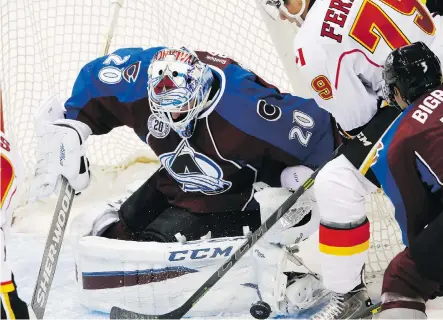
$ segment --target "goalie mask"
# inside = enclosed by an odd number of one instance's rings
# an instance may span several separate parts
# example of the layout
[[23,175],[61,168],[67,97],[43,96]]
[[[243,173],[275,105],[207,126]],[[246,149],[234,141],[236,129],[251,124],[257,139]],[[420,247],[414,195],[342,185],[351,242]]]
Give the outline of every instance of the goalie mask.
[[213,80],[213,76],[210,68],[199,60],[195,53],[185,48],[177,49],[166,48],[159,51],[155,54],[148,69],[148,95],[152,113],[160,120],[168,124],[183,138],[188,138],[193,134],[199,113],[205,109]]

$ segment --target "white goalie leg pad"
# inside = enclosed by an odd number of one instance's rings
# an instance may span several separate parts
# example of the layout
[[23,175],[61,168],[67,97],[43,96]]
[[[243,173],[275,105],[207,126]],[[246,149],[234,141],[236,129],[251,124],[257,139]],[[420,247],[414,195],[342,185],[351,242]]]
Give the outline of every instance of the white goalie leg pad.
[[[79,296],[82,303],[90,309],[109,312],[113,305],[142,313],[155,314],[166,313],[180,306],[245,242],[246,237],[219,238],[178,243],[133,242],[89,236],[80,239],[76,248],[76,274]],[[187,316],[212,316],[221,312],[225,315],[243,315],[248,312],[252,302],[258,301],[255,277],[251,269],[253,261],[251,248],[235,265],[189,312]],[[266,249],[259,251],[266,256],[271,256]]]
[[[315,213],[318,213],[318,210],[315,197],[313,190],[310,188],[303,193],[292,207],[290,211],[284,216],[282,223],[286,223],[287,226],[293,226],[301,220],[299,217],[303,217],[308,212],[315,210],[317,210]],[[313,172],[313,170],[307,167],[299,165],[301,166],[286,167],[282,172],[280,178],[282,187],[295,191],[302,186],[303,183],[310,177]]]
[[260,240],[253,248],[254,265],[253,270],[261,299],[270,305],[272,310],[283,313],[288,313],[309,307],[321,298],[320,293],[324,294],[322,282],[311,275],[301,276],[296,283],[293,279],[288,287],[288,278],[285,272],[295,272],[303,274],[309,271],[303,265],[300,257],[296,258],[283,246]]
[[[289,245],[305,240],[319,228],[320,216],[313,192],[309,188],[298,200],[268,232],[264,237],[268,242]],[[261,220],[265,221],[271,214],[275,212],[278,208],[292,193],[290,189],[295,190],[299,188],[314,171],[304,166],[295,166],[286,168],[281,175],[282,188],[272,188],[262,183],[254,185],[255,188],[260,190],[253,195],[260,206]],[[311,215],[310,220],[306,223],[301,225],[297,225],[309,212]]]
[[287,283],[287,276],[283,273],[287,264],[288,260],[286,256],[287,252],[283,247],[274,244],[268,243],[264,239],[259,241],[254,245],[253,250],[254,263],[253,268],[260,297],[263,301],[269,304],[272,310],[279,310],[279,303],[284,300]]

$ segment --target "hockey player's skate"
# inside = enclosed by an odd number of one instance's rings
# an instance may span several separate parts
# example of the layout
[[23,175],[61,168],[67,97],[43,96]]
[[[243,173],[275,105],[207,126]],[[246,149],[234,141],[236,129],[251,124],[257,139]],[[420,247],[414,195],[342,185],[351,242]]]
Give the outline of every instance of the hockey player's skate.
[[316,313],[311,319],[316,320],[348,319],[353,319],[362,318],[361,314],[368,314],[368,316],[362,316],[365,317],[370,318],[369,314],[371,309],[372,303],[366,287],[364,283],[362,283],[346,294],[333,294],[329,303]]

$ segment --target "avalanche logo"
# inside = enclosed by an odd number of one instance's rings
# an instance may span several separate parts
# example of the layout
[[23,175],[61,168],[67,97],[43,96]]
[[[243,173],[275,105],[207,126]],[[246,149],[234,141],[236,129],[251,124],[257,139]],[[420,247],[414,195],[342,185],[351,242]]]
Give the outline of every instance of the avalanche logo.
[[162,94],[163,93],[177,88],[177,86],[174,82],[169,75],[165,75],[154,88],[154,92],[158,95]]
[[162,165],[175,180],[180,183],[183,191],[188,192],[200,192],[204,194],[211,195],[219,194],[228,191],[232,185],[231,182],[223,180],[223,172],[219,166],[212,160],[203,154],[195,151],[189,144],[185,138],[178,146],[174,152],[163,154],[159,156]]

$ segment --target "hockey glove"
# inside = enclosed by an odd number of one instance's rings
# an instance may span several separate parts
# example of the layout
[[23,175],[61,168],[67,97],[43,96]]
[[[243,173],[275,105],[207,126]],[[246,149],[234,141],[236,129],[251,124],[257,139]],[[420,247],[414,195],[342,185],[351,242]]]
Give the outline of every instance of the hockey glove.
[[69,182],[76,192],[83,190],[90,184],[90,178],[89,163],[85,154],[85,141],[92,132],[89,126],[79,121],[60,118],[60,114],[63,118],[63,107],[55,98],[51,98],[44,103],[39,110],[36,124],[38,144],[37,153],[37,164],[34,179],[31,184],[30,197],[30,201],[34,201],[49,196],[57,190],[62,176],[66,177]]

